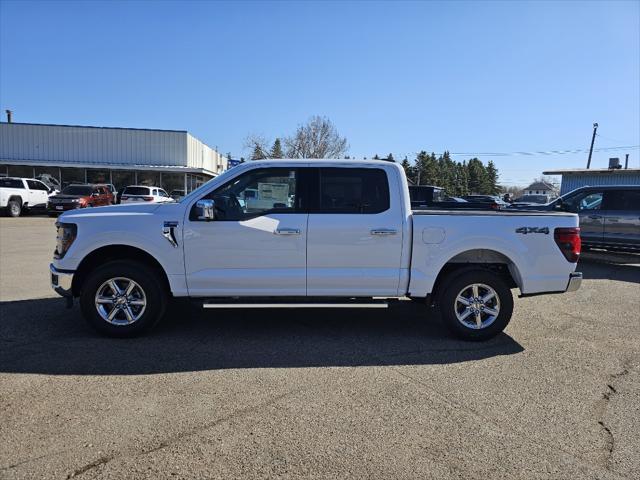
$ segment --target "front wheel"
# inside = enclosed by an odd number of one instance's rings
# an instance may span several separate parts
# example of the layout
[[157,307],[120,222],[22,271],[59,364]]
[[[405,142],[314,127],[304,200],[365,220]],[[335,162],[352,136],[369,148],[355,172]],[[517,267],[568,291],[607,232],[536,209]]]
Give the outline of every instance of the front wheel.
[[80,305],[85,320],[98,331],[109,336],[120,337],[129,337],[137,335],[155,326],[163,315],[166,307],[168,294],[157,273],[144,264],[137,262],[112,261],[98,268],[89,274],[85,281],[80,297]]
[[497,335],[505,329],[511,319],[513,308],[513,299],[510,289],[502,277],[490,271],[478,269],[464,271],[457,274],[455,272],[444,281],[444,286],[440,296],[439,303],[443,321],[448,329],[457,336],[465,340],[478,341],[486,340]]

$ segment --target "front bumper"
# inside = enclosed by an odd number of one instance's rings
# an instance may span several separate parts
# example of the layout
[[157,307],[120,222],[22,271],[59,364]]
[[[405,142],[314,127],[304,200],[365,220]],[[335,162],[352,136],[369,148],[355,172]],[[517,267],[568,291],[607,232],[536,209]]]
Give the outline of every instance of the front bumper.
[[62,213],[68,211],[77,209],[82,207],[79,203],[47,203],[47,211],[50,213]]
[[74,272],[66,271],[62,271],[55,268],[53,264],[50,264],[50,274],[51,286],[54,291],[60,295],[64,297],[71,298],[73,297],[72,288],[72,284]]
[[570,276],[569,281],[567,287],[566,292],[572,292],[576,291],[580,288],[583,276],[581,272],[574,272],[570,274]]

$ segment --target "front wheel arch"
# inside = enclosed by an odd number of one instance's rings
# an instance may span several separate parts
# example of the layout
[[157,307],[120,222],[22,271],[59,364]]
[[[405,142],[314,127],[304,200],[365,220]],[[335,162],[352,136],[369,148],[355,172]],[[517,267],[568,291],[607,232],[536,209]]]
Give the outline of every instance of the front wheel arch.
[[154,270],[160,277],[163,285],[166,291],[170,295],[171,290],[167,274],[162,266],[157,259],[147,252],[139,248],[127,245],[108,245],[94,250],[85,256],[78,266],[75,272],[72,285],[72,290],[74,297],[79,297],[82,292],[82,286],[89,273],[105,263],[116,260],[127,260],[139,262]]

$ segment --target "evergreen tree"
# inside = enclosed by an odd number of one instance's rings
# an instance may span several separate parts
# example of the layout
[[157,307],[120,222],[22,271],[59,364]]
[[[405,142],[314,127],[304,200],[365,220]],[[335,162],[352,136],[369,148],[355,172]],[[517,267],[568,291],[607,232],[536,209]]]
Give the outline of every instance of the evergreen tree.
[[284,153],[282,149],[281,142],[279,138],[276,138],[270,152],[270,158],[277,158],[275,159],[283,158],[285,157]]
[[393,162],[395,161],[393,156],[390,152],[386,158],[383,158],[383,160],[391,162]]
[[372,159],[375,160],[380,160],[380,159],[379,157],[376,153]]
[[499,177],[497,169],[493,161],[489,161],[486,168],[487,182],[487,192],[493,195],[499,194],[501,190],[498,184],[498,177]]
[[265,159],[266,155],[265,154],[260,146],[261,145],[256,144],[254,147],[253,152],[251,158],[251,160],[256,160]]

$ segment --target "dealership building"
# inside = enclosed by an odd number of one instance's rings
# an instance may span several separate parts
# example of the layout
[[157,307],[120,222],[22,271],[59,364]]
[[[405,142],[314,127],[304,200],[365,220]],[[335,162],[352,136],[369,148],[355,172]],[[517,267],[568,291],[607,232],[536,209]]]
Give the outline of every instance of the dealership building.
[[167,191],[182,190],[189,192],[228,168],[228,159],[185,131],[40,124],[0,122],[0,176],[26,177],[35,178],[42,175],[49,175],[57,179],[62,186],[72,183],[112,183],[119,189],[128,185],[149,185],[160,186]]

